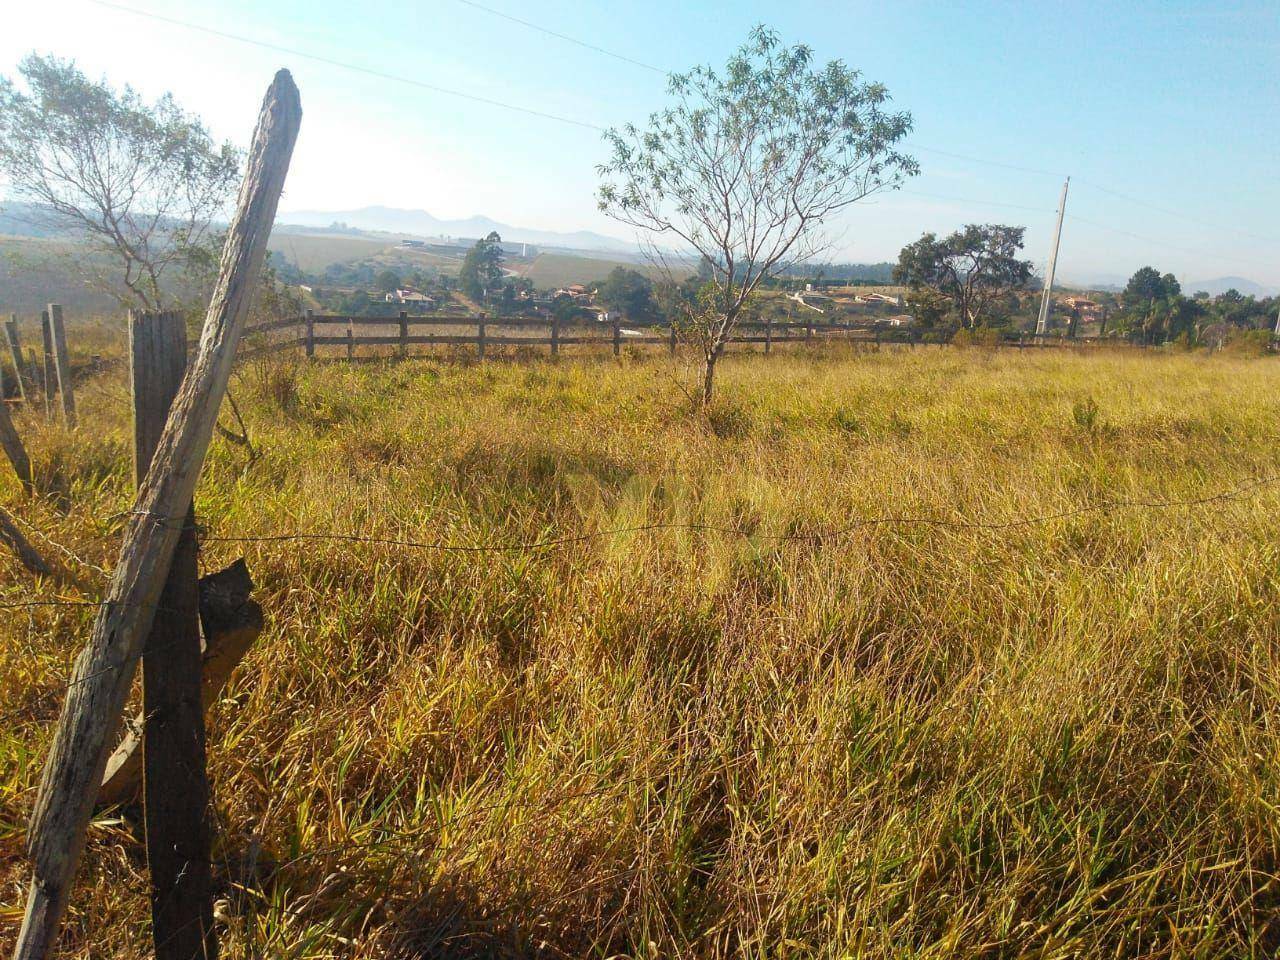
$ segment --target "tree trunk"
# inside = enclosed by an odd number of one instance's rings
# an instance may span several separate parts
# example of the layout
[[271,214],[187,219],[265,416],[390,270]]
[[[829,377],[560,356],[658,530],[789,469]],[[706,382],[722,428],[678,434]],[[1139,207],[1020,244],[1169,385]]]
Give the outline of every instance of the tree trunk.
[[722,348],[720,344],[714,344],[705,352],[702,398],[702,404],[704,408],[710,405],[713,397],[715,367]]

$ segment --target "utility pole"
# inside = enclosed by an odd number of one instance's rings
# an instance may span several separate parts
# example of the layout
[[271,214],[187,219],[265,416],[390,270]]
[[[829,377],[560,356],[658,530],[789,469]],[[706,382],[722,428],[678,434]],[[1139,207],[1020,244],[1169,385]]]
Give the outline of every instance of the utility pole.
[[1036,335],[1041,336],[1047,333],[1050,298],[1055,275],[1056,261],[1060,243],[1064,215],[1069,183],[1069,176],[1064,183],[1061,195],[1054,240],[1047,266],[1045,284],[1036,329]]

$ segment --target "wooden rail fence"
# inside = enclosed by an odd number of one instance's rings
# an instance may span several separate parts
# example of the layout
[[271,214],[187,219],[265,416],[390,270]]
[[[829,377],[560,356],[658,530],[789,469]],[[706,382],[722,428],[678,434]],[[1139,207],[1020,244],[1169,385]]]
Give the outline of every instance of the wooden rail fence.
[[[361,316],[308,314],[259,324],[246,328],[245,337],[269,338],[273,333],[286,335],[247,345],[240,353],[242,359],[300,347],[307,358],[320,356],[356,358],[358,348],[393,347],[397,356],[408,356],[412,346],[468,347],[481,359],[494,347],[549,348],[549,354],[557,357],[566,346],[599,347],[619,356],[624,345],[664,348],[673,354],[679,346],[679,330],[673,326],[582,322],[564,325],[555,319],[433,315]],[[892,344],[912,346],[940,342],[915,329],[864,323],[813,323],[766,320],[740,323],[731,343],[762,345],[766,354],[779,344],[843,342],[878,346]],[[1026,335],[1000,341],[1000,346],[1026,349],[1084,345],[1098,342],[1094,339]],[[320,355],[319,348],[339,348]]]

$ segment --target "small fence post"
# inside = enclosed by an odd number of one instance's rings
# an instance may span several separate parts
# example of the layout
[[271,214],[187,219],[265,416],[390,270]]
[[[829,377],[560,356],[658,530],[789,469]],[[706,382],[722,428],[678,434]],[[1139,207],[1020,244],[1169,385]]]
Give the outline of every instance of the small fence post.
[[[202,666],[198,612],[198,571],[193,509],[190,504],[157,605],[166,612],[155,619],[143,647],[144,807],[154,940],[157,960],[174,960],[216,955],[212,913],[212,889],[202,688]],[[186,369],[186,334],[184,318],[176,312],[144,314],[129,312],[129,360],[134,412],[134,485],[142,486]]]
[[50,303],[48,309],[52,327],[52,342],[58,389],[61,399],[63,419],[66,426],[75,428],[76,418],[74,395],[66,337],[62,305]]
[[553,315],[551,319],[551,340],[550,349],[552,358],[559,356],[559,321],[558,317]]
[[485,315],[481,313],[478,323],[477,345],[478,347],[478,358],[482,361],[485,357],[486,325],[485,319]]
[[772,345],[773,321],[771,317],[766,319],[765,328],[765,347],[764,351],[766,355],[770,354]]
[[806,328],[805,341],[811,341],[813,337],[814,332],[813,325],[811,321],[806,321]]
[[620,356],[621,342],[621,327],[619,321],[614,321],[613,326],[613,355],[616,357]]
[[670,337],[669,347],[671,355],[674,356],[677,350],[677,328],[674,322],[670,326],[669,338]]
[[29,379],[25,372],[17,325],[17,314],[11,314],[5,325],[5,333],[18,387],[18,394],[24,405],[29,403],[28,390]]
[[354,342],[353,319],[348,317],[347,321],[346,338],[346,354],[349,361],[353,359],[354,355]]
[[29,347],[27,351],[27,377],[29,382],[32,386],[33,392],[41,383],[40,370],[36,354],[34,348]]
[[305,356],[309,359],[314,358],[314,320],[312,310],[308,309],[305,313]]
[[406,311],[399,311],[399,354],[401,358],[407,356],[408,340],[408,324]]
[[46,418],[51,418],[53,413],[56,374],[54,368],[52,327],[49,313],[46,309],[41,315],[41,327],[43,354],[42,379],[45,413]]
[[878,352],[881,345],[882,336],[881,335],[881,330],[878,326],[874,331],[874,341]]

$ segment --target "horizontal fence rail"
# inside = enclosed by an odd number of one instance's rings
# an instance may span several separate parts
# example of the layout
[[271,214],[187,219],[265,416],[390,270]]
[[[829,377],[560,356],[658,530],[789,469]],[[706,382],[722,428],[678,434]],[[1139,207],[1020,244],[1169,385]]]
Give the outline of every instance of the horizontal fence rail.
[[[489,347],[548,347],[553,357],[565,346],[594,346],[609,348],[617,356],[624,345],[662,347],[674,353],[682,341],[678,328],[668,325],[642,325],[584,320],[566,323],[546,318],[431,315],[359,316],[310,313],[304,316],[280,319],[249,326],[243,334],[250,340],[239,353],[242,360],[301,347],[307,357],[315,359],[317,348],[342,348],[347,358],[354,358],[358,347],[394,347],[404,356],[412,346],[472,347],[482,359]],[[728,341],[734,344],[763,345],[765,354],[775,345],[834,342],[874,345],[941,345],[946,342],[918,329],[865,322],[828,323],[755,320],[738,323],[738,333]],[[990,345],[1021,349],[1097,345],[1099,339],[1025,334]],[[512,335],[511,331],[525,331],[529,334]],[[294,336],[271,337],[282,333]],[[448,331],[431,328],[454,328]]]

